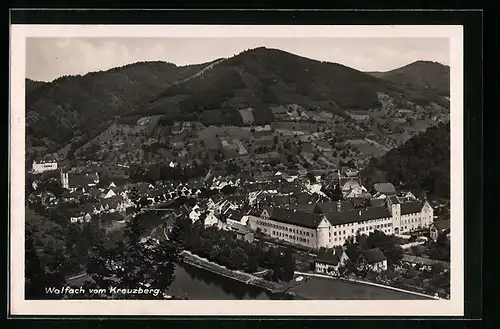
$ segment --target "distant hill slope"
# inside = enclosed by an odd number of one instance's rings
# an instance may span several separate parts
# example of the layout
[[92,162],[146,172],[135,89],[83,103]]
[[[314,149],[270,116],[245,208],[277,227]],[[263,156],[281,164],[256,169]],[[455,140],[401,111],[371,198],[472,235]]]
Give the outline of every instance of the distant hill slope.
[[39,87],[40,87],[47,83],[42,81],[37,81],[29,79],[25,79],[25,90],[26,94],[30,93],[31,92]]
[[346,111],[377,109],[381,107],[380,92],[404,103],[408,101],[417,104],[428,104],[441,96],[418,88],[402,87],[390,81],[338,64],[313,60],[275,49],[261,47],[245,51],[231,58],[215,60],[207,63],[182,67],[163,62],[141,62],[101,72],[95,72],[80,76],[62,77],[29,90],[26,99],[26,119],[28,147],[54,150],[66,144],[79,135],[78,143],[84,143],[106,129],[117,116],[165,114],[166,119],[193,120],[209,125],[238,125],[243,124],[239,110],[251,110],[255,124],[269,123],[275,120],[270,106],[277,105],[297,104],[308,110],[318,109],[347,117]]
[[63,76],[50,83],[46,83],[36,88],[31,88],[26,98],[26,120],[28,136],[39,140],[43,139],[62,144],[68,142],[79,130],[85,134],[91,134],[93,129],[117,115],[124,115],[138,109],[144,104],[150,102],[159,92],[164,90],[171,84],[194,74],[210,63],[180,67],[170,63],[159,62],[140,62],[102,72],[94,72],[81,76]]
[[370,72],[371,75],[392,82],[397,86],[404,89],[416,89],[425,90],[436,93],[441,96],[445,97],[449,97],[450,93],[450,67],[436,62],[426,61],[417,61],[400,68],[386,72]]
[[449,198],[450,194],[450,122],[440,124],[429,128],[424,132],[413,137],[400,147],[392,149],[381,158],[372,158],[367,168],[363,171],[362,176],[367,186],[371,186],[374,182],[382,182],[387,181],[403,188],[415,191],[423,191],[427,192],[429,196],[444,198]]
[[273,118],[269,106],[280,104],[298,104],[307,109],[321,109],[344,116],[346,110],[366,110],[381,107],[377,93],[384,93],[396,98],[403,98],[418,104],[427,104],[432,101],[434,96],[426,97],[425,92],[404,90],[393,83],[336,63],[323,62],[306,58],[279,50],[261,47],[243,52],[231,58],[220,61],[209,70],[200,75],[185,82],[167,88],[156,101],[149,105],[149,109],[162,109],[178,113],[192,113],[207,124],[237,124],[241,122],[241,118],[234,109],[255,108],[254,116],[257,123],[269,123]]

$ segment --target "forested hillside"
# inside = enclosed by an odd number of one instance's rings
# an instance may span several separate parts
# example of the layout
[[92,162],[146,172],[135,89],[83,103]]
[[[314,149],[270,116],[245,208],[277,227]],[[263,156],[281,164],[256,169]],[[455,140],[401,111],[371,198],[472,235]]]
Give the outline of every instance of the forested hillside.
[[40,141],[41,140],[57,143],[61,146],[68,142],[76,133],[89,134],[98,129],[102,123],[107,121],[118,115],[124,115],[142,108],[144,104],[151,102],[159,93],[176,81],[191,76],[200,70],[205,64],[180,67],[170,63],[162,62],[140,62],[102,72],[94,72],[81,76],[64,76],[35,88],[31,88],[26,97],[26,122],[28,136]]
[[425,191],[429,197],[444,198],[450,198],[450,124],[448,122],[429,128],[424,132],[411,138],[403,145],[388,152],[381,158],[372,158],[368,166],[362,174],[366,185],[369,186],[376,182],[388,181],[402,188],[414,191]]
[[406,92],[408,98],[414,98],[414,101],[419,98],[426,100],[432,99],[435,102],[442,105],[447,105],[446,97],[450,97],[450,67],[436,62],[426,61],[417,61],[405,66],[386,72],[370,72],[371,75],[385,80],[393,84]]

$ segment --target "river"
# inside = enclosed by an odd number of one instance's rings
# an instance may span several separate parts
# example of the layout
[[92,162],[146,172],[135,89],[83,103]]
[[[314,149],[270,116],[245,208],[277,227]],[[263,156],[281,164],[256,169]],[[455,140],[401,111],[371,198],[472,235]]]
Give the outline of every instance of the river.
[[[175,270],[175,278],[169,290],[171,295],[192,300],[279,300],[292,298],[281,295],[274,295],[260,288],[242,283],[187,264],[178,264]],[[420,296],[361,283],[350,282],[339,280],[312,278],[290,290],[308,299],[339,300],[384,300],[429,299]],[[164,213],[150,215],[143,214],[145,233],[147,234],[162,222],[161,218]]]

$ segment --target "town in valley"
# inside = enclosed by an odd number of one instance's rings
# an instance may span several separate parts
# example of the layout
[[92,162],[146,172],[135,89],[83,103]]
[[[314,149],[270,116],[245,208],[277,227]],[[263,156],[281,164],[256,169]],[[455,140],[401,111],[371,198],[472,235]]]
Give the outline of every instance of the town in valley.
[[[180,267],[212,273],[235,285],[247,286],[279,299],[377,299],[377,294],[399,294],[393,299],[450,299],[450,187],[449,67],[434,62],[418,61],[390,72],[362,72],[264,47],[248,50],[229,58],[187,67],[162,67],[163,63],[145,62],[81,76],[62,77],[51,82],[26,81],[26,292],[28,299],[80,298],[97,299],[202,299],[182,289]],[[104,290],[97,294],[47,294],[45,287]],[[110,286],[125,289],[160,289],[162,294],[130,294],[108,293]],[[173,76],[168,84],[156,86],[146,74],[155,71]],[[382,291],[357,297],[354,292],[361,286]],[[332,88],[321,72],[330,70],[337,80]],[[132,83],[120,81],[120,75],[128,76]]]

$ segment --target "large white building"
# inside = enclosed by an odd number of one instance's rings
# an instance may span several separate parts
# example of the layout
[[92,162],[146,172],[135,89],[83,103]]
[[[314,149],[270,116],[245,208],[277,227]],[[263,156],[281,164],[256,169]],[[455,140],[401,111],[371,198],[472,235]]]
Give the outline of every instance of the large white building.
[[254,231],[259,230],[272,237],[310,248],[331,247],[343,245],[349,237],[354,236],[358,233],[367,235],[377,230],[389,235],[407,233],[425,227],[429,227],[433,222],[433,210],[427,201],[421,201],[413,198],[392,196],[386,198],[385,205],[342,211],[332,211],[328,213],[319,214],[282,208],[272,208],[263,210],[260,214],[249,214],[248,223]]
[[32,172],[35,173],[41,173],[46,171],[55,170],[58,168],[58,165],[56,161],[43,161],[37,162],[35,159],[32,164]]

